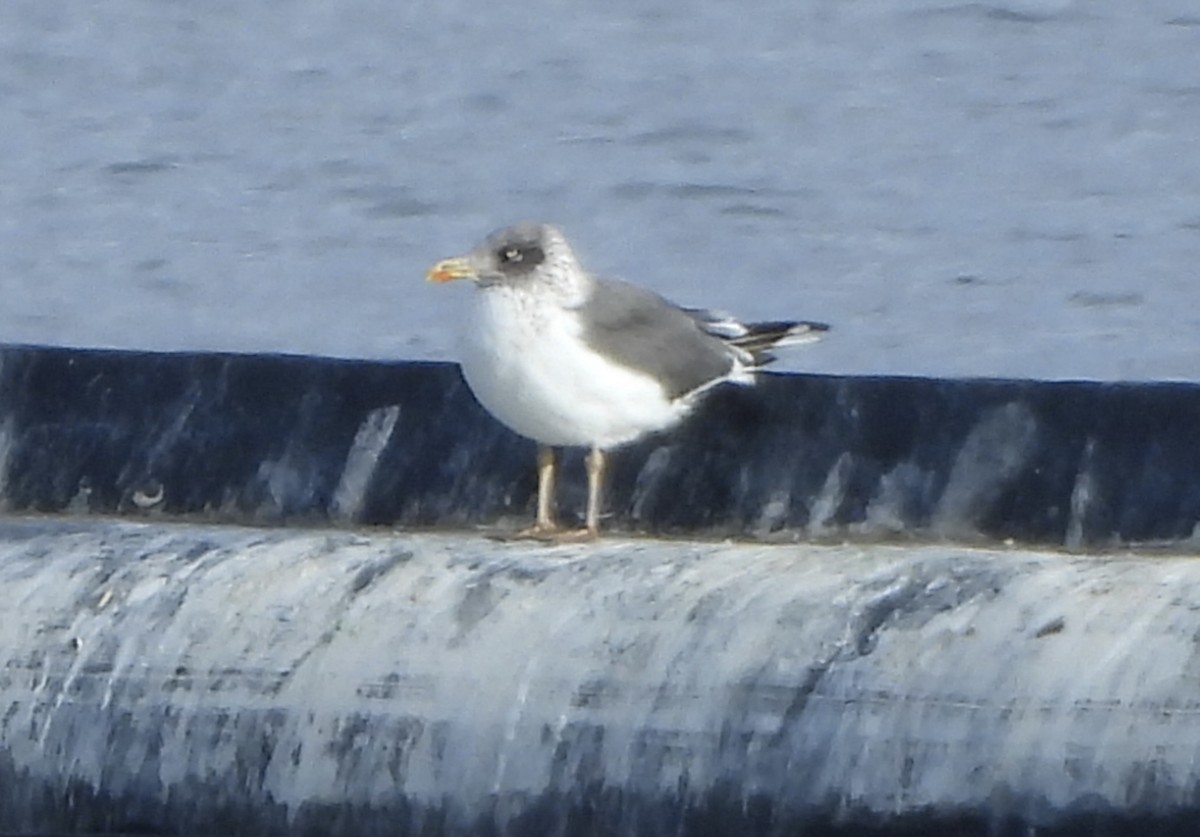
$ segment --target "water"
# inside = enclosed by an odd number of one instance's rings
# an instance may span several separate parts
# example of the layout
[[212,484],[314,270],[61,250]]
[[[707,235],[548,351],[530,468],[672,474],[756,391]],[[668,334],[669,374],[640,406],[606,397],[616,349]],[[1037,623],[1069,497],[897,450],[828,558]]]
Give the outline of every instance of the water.
[[1002,0],[992,3],[765,0],[761,3],[527,0],[518,6],[461,0],[234,2],[6,0],[0,10],[0,341],[149,348],[300,352],[364,357],[451,358],[456,310],[467,288],[430,287],[420,280],[430,261],[464,250],[490,229],[527,216],[561,223],[593,269],[642,282],[679,301],[766,319],[793,314],[832,322],[827,342],[791,353],[780,367],[828,372],[1195,380],[1200,352],[1200,81],[1200,13],[1193,0]]

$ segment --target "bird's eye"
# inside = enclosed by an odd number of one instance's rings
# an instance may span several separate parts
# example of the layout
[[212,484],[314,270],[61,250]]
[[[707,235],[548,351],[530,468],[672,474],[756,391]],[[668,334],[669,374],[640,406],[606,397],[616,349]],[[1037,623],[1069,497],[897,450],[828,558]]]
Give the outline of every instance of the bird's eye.
[[498,247],[495,252],[495,257],[498,263],[499,267],[510,273],[521,273],[534,269],[544,261],[545,255],[542,249],[535,244],[519,244],[506,244]]

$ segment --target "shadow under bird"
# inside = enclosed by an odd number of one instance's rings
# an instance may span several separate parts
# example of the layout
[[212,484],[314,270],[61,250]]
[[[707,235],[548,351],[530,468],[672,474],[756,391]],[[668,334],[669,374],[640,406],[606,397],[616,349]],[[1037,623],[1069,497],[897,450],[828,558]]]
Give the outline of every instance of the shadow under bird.
[[[651,291],[621,280],[595,276],[584,269],[561,231],[542,223],[522,223],[496,231],[466,255],[437,262],[426,274],[429,281],[473,280],[476,289],[462,324],[460,363],[467,383],[479,402],[508,428],[538,443],[538,498],[535,524],[514,536],[546,540],[588,540],[598,536],[607,451],[677,424],[694,408],[703,394],[721,383],[753,384],[756,371],[774,359],[770,349],[817,340],[829,327],[820,322],[786,321],[744,324],[725,315],[679,307]],[[558,446],[587,447],[588,496],[584,529],[562,529],[555,518],[553,500]]]

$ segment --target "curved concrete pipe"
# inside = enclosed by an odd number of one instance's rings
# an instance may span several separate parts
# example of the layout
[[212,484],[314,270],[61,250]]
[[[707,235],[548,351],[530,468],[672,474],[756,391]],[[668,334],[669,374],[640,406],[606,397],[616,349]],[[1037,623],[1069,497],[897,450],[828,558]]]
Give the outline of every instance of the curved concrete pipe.
[[939,546],[770,546],[624,540],[555,548],[495,543],[476,536],[259,529],[13,517],[0,521],[0,830],[150,830],[177,833],[763,835],[806,833],[1070,833],[1089,824],[1182,833],[1197,814],[1200,562],[1183,558],[1089,557]]

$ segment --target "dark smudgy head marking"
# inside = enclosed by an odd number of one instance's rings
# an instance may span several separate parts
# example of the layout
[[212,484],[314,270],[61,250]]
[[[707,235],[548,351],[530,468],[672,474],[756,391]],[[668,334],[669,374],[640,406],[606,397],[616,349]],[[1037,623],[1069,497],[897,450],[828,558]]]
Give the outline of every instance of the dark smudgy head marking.
[[523,273],[532,270],[544,262],[545,258],[545,251],[539,244],[526,242],[512,242],[502,244],[495,250],[495,255],[500,271],[509,274]]
[[488,260],[492,262],[496,271],[505,276],[519,276],[533,271],[545,262],[549,241],[550,232],[543,224],[529,223],[522,223],[494,232],[485,242]]

